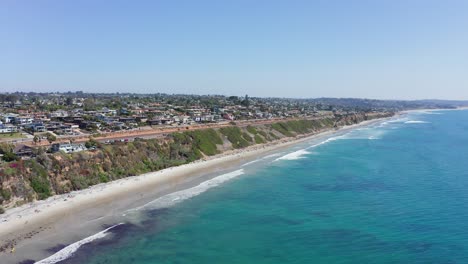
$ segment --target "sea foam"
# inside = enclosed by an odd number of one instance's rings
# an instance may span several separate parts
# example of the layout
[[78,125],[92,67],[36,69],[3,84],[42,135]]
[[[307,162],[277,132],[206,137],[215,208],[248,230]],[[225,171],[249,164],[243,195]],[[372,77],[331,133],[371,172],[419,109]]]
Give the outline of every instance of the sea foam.
[[406,121],[405,124],[420,124],[429,123],[431,122],[416,120],[408,120],[410,121]]
[[240,169],[235,171],[218,176],[214,178],[201,183],[199,185],[183,190],[171,193],[158,198],[142,206],[129,210],[127,211],[135,211],[143,209],[155,209],[166,208],[174,205],[180,202],[188,199],[198,195],[208,190],[232,179],[239,176],[244,174],[244,170]]
[[307,149],[303,149],[285,155],[276,159],[275,161],[284,160],[295,160],[303,158],[302,156],[308,154],[312,153],[306,150]]
[[343,139],[345,135],[341,135],[339,136],[331,137],[319,143],[313,145],[307,148],[310,149],[308,148],[313,148],[327,143],[335,141],[341,139]]
[[123,224],[124,223],[120,223],[118,224],[110,227],[100,232],[88,237],[81,240],[72,244],[71,244],[45,259],[44,259],[34,263],[37,264],[53,264],[64,260],[70,257],[83,245],[99,239],[103,238],[107,236],[109,230],[115,227]]
[[313,152],[308,151],[308,149],[314,148],[319,146],[336,140],[341,139],[345,136],[344,135],[340,135],[342,136],[331,137],[325,140],[310,146],[304,149],[299,150],[291,153],[289,153],[274,160],[274,162],[282,160],[296,160],[304,158],[303,156],[308,154],[312,154]]
[[276,157],[282,155],[282,153],[278,153],[274,154],[268,155],[267,156],[251,161],[246,163],[241,166],[242,167],[244,167],[252,164],[261,161],[271,158]]
[[385,134],[387,131],[386,130],[381,128],[382,127],[375,127],[373,128],[368,128],[360,130],[355,130],[348,133],[342,136],[341,139],[356,140],[354,139],[373,140],[381,139]]

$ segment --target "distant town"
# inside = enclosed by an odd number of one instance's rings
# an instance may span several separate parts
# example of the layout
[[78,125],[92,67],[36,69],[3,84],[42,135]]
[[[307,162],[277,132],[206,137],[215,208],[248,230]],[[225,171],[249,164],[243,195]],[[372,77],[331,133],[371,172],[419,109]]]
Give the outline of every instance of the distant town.
[[142,94],[96,94],[79,92],[57,93],[21,93],[17,92],[0,94],[0,143],[9,143],[15,146],[13,154],[18,157],[27,158],[33,155],[33,146],[46,147],[49,152],[63,151],[67,153],[81,151],[95,148],[94,139],[107,144],[132,141],[139,138],[150,138],[165,137],[169,133],[185,130],[226,126],[231,124],[244,125],[273,122],[285,119],[302,119],[321,118],[329,116],[345,116],[360,112],[372,113],[393,112],[409,109],[428,108],[452,108],[466,105],[466,102],[452,101],[395,101],[360,99],[342,99],[330,98],[308,99],[262,98],[243,96],[196,95]]

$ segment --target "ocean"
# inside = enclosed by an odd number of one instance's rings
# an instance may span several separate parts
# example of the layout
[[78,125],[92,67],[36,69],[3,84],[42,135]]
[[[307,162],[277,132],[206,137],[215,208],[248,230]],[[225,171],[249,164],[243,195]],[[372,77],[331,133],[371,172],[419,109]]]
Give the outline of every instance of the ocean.
[[299,263],[332,264],[395,263],[468,263],[468,111],[423,111],[411,113],[378,123],[322,139],[305,142],[258,159],[187,190],[174,193],[127,212],[129,221],[117,225],[105,226],[102,232],[71,245],[39,263],[87,263],[92,264],[115,263]]

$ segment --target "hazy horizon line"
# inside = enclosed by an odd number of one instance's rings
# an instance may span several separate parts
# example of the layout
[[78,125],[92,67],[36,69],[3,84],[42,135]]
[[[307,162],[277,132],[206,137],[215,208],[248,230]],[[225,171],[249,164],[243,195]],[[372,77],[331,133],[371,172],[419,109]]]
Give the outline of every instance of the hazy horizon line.
[[234,96],[241,97],[245,97],[246,95],[251,98],[278,99],[297,99],[301,100],[316,99],[354,99],[367,100],[390,101],[468,101],[468,99],[448,99],[432,98],[410,99],[386,99],[380,98],[358,97],[336,97],[330,96],[308,97],[279,97],[271,96],[273,97],[263,96],[253,96],[246,94],[241,95],[225,94],[206,94],[184,93],[178,93],[156,92],[151,93],[133,92],[122,92],[118,91],[112,92],[94,92],[75,90],[77,91],[39,91],[41,92],[33,91],[17,91],[11,92],[0,92],[0,94],[27,94],[31,93],[40,94],[67,94],[69,93],[74,94],[78,93],[89,94],[123,94],[146,95],[154,95],[158,94],[171,95],[180,95],[203,96],[220,96],[229,97]]

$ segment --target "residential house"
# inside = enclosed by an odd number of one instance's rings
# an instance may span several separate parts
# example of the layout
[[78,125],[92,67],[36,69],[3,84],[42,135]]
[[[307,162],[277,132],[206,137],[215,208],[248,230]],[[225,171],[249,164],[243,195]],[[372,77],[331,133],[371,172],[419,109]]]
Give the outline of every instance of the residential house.
[[55,143],[57,144],[52,144],[51,149],[52,152],[55,152],[62,151],[66,153],[69,153],[82,151],[86,150],[86,146],[85,148],[84,144],[77,144],[65,143],[67,144],[59,143]]
[[3,115],[3,120],[5,124],[12,123],[13,121],[13,120],[19,115],[10,113],[8,114]]
[[31,123],[33,124],[29,124],[25,126],[28,129],[32,132],[34,133],[39,132],[46,132],[47,130],[43,123]]
[[32,117],[24,116],[17,116],[13,118],[12,123],[16,125],[25,126],[25,125],[33,123],[34,119]]
[[117,130],[121,130],[126,128],[126,127],[125,123],[117,121],[115,122],[110,123],[110,126],[113,128],[111,129]]
[[11,125],[7,125],[1,124],[0,127],[0,134],[9,133],[13,133],[18,132],[18,130],[16,126]]
[[134,123],[136,122],[135,118],[131,117],[120,117],[119,120],[120,122],[129,123]]
[[150,125],[168,125],[173,123],[173,120],[169,118],[159,117],[157,117],[150,120],[147,120],[147,124]]
[[27,157],[31,157],[33,154],[33,148],[23,144],[17,144],[13,150],[13,153],[17,156],[23,158]]
[[113,116],[117,115],[117,110],[110,109],[106,107],[104,107],[99,111],[98,112],[107,116]]
[[50,119],[51,118],[64,117],[68,117],[69,115],[70,114],[66,111],[62,110],[57,110],[49,114]]

